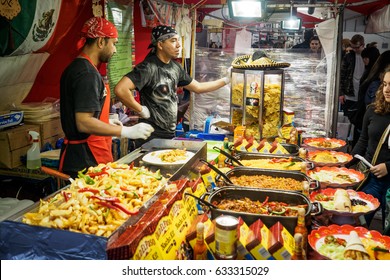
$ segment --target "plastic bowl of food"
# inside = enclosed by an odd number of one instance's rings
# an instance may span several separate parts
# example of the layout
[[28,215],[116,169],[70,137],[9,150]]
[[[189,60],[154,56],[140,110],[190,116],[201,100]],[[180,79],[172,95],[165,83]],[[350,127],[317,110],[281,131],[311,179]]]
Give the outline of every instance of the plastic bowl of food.
[[315,150],[311,151],[308,151],[308,154],[306,159],[311,162],[313,162],[314,166],[318,167],[329,166],[339,166],[337,167],[343,166],[348,163],[353,159],[353,156],[347,153],[337,151],[327,150]]
[[314,180],[319,181],[322,189],[329,187],[338,188],[352,188],[361,182],[365,178],[364,174],[356,170],[343,167],[331,167],[325,166],[323,167],[316,167],[313,169],[307,171],[307,175]]
[[369,230],[363,227],[356,227],[349,225],[333,225],[335,224],[326,227],[322,226],[315,230],[311,231],[308,237],[308,242],[313,250],[325,258],[335,260],[341,260],[345,259],[345,253],[352,231],[355,231],[363,246],[363,250],[367,253],[370,260],[390,260],[390,237],[382,235],[377,231],[373,230]]
[[303,146],[307,148],[312,150],[314,149],[319,150],[333,150],[337,151],[341,149],[346,146],[346,141],[340,139],[332,138],[321,137],[319,138],[308,138],[303,140]]

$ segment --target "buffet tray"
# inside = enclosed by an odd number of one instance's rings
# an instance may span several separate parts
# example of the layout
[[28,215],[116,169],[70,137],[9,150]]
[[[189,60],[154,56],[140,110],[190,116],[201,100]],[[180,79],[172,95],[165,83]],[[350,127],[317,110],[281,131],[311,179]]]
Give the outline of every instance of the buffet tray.
[[[307,204],[305,215],[306,223],[310,225],[311,219],[311,215],[316,215],[322,212],[322,207],[318,204],[314,205],[306,196],[300,193],[276,190],[266,190],[243,187],[231,186],[227,186],[218,189],[210,193],[207,193],[204,197],[207,195],[207,201],[212,204],[215,201],[219,201],[222,199],[237,199],[248,198],[254,201],[264,201],[268,198],[269,201],[276,201],[283,202],[294,205],[302,205]],[[236,217],[240,217],[249,225],[250,225],[259,219],[269,228],[279,221],[290,233],[294,234],[294,229],[297,223],[297,216],[273,216],[261,214],[257,214],[227,210],[222,210],[215,207],[210,207],[212,220],[221,215],[231,215]]]
[[[292,178],[298,181],[305,182],[309,182],[309,190],[312,191],[318,190],[320,188],[320,184],[318,181],[314,180],[302,172],[296,171],[270,170],[272,169],[261,169],[246,167],[236,167],[226,172],[226,176],[230,179],[232,177],[238,177],[246,175],[249,176],[264,175],[272,177]],[[216,181],[222,181],[226,186],[235,185],[225,181],[222,176],[218,175],[216,177]],[[290,190],[284,190],[287,191],[292,191]],[[301,192],[303,191],[298,191]]]
[[[59,229],[28,225],[22,222],[22,218],[26,213],[39,211],[39,201],[17,213],[9,217],[7,221],[0,223],[0,227],[2,231],[2,240],[4,244],[13,244],[0,252],[1,259],[88,259],[91,257],[86,252],[91,250],[96,251],[93,244],[96,241],[99,245],[100,251],[90,259],[107,259],[106,252],[102,253],[101,248],[106,250],[107,242],[112,242],[119,238],[126,230],[129,227],[136,224],[145,214],[148,210],[159,198],[164,193],[165,185],[139,209],[139,213],[132,216],[114,231],[110,237],[102,237]],[[207,154],[207,142],[179,140],[153,139],[134,151],[118,160],[117,163],[124,163],[129,164],[133,162],[135,166],[144,166],[154,173],[159,169],[164,177],[169,178],[168,184],[180,179],[186,178],[191,179],[198,177],[201,164],[199,158],[205,158]],[[157,166],[146,164],[142,161],[142,157],[147,153],[164,149],[185,149],[194,153],[194,156],[182,165],[166,166]],[[47,200],[71,186],[68,185],[43,199]],[[25,238],[25,232],[29,232],[31,238]],[[79,246],[82,242],[85,246]],[[13,230],[3,230],[8,228]],[[87,246],[91,243],[91,247]]]
[[[290,153],[282,156],[298,156],[299,152],[299,146],[294,144],[284,143],[279,143]],[[242,154],[250,153],[252,152],[237,150],[235,150],[235,154],[239,155]],[[257,154],[265,155],[275,155],[277,154],[267,153],[260,153],[260,152]],[[256,154],[258,153],[254,153]]]
[[[247,152],[249,153],[238,153],[233,157],[239,161],[242,160],[247,160],[268,159],[290,159],[294,162],[306,162],[306,168],[309,169],[313,169],[315,165],[311,162],[307,162],[303,159],[297,156],[278,155],[268,154],[255,153],[251,153]],[[235,162],[231,159],[227,158],[224,162],[230,165],[236,166]],[[284,170],[287,171],[289,170]]]

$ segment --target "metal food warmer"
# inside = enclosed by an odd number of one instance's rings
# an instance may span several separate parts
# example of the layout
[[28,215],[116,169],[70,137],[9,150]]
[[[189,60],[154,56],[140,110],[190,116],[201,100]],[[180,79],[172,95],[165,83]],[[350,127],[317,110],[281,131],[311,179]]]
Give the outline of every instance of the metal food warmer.
[[235,126],[243,125],[253,135],[255,139],[274,138],[278,136],[277,128],[283,124],[283,110],[284,88],[284,70],[280,69],[267,69],[263,70],[241,69],[236,69],[232,68],[231,91],[231,123]]
[[[40,204],[39,201],[17,213],[12,216],[7,220],[0,223],[0,236],[4,245],[0,253],[1,259],[107,259],[107,255],[106,250],[108,242],[119,237],[128,227],[137,223],[147,211],[149,207],[157,201],[164,191],[162,188],[139,209],[139,214],[131,216],[128,220],[114,231],[109,238],[66,230],[37,226],[32,226],[21,222],[25,213],[38,212]],[[161,175],[169,179],[168,184],[184,178],[191,179],[199,178],[199,170],[203,164],[198,160],[202,158],[207,158],[207,143],[198,141],[157,139],[153,139],[134,151],[118,160],[117,163],[121,163],[129,164],[133,162],[135,167],[146,166],[150,171],[154,172],[160,169]],[[185,149],[195,154],[185,163],[181,165],[174,165],[158,166],[151,164],[145,164],[142,160],[143,156],[150,152],[165,149]],[[69,187],[69,185],[44,198],[43,200],[48,200]]]

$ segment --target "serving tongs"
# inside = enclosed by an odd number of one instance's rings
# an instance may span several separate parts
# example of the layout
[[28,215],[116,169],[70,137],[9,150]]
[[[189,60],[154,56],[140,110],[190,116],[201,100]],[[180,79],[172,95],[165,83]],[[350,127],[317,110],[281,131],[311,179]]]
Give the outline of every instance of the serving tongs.
[[184,193],[184,195],[187,195],[193,197],[199,201],[201,203],[211,208],[217,209],[217,206],[214,205],[203,198],[199,197],[196,196],[190,193]]
[[218,147],[214,146],[213,149],[219,152],[224,155],[231,160],[236,163],[240,166],[244,166],[240,161],[230,154],[224,151]]
[[233,183],[225,173],[220,170],[210,163],[203,159],[199,159],[199,161],[205,164],[219,175],[227,182],[231,184],[233,184]]

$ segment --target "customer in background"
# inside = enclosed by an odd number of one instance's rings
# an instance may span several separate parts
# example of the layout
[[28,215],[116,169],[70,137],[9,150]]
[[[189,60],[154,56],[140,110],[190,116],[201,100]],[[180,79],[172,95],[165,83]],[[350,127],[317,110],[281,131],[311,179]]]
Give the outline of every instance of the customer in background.
[[350,46],[350,39],[346,38],[342,39],[342,59],[345,55],[345,54],[349,53],[350,49],[351,51],[352,49]]
[[[127,106],[139,113],[141,117],[140,121],[152,125],[155,130],[148,139],[136,140],[131,144],[133,148],[139,147],[144,143],[154,138],[159,138],[170,139],[174,137],[177,123],[177,114],[178,108],[176,91],[178,87],[184,87],[184,89],[197,93],[202,93],[214,91],[230,83],[230,72],[227,77],[213,81],[201,83],[191,78],[183,68],[180,63],[174,60],[179,56],[181,47],[179,37],[175,29],[168,26],[160,25],[152,29],[151,43],[149,47],[151,50],[145,59],[119,81],[115,88],[116,96]],[[140,104],[135,100],[132,93],[136,88],[140,93]]]
[[[344,111],[344,115],[350,118],[351,114],[350,110],[356,103],[358,99],[358,95],[360,83],[360,80],[364,72],[365,66],[361,54],[363,50],[365,45],[363,36],[356,34],[351,39],[351,47],[353,50],[346,54],[343,59],[341,64],[340,77],[340,88],[339,101]],[[355,145],[358,138],[358,132],[356,128],[352,124],[350,132],[351,131],[348,139],[351,143],[352,147]]]
[[62,128],[65,134],[65,139],[61,150],[59,171],[69,175],[73,178],[77,177],[78,171],[102,163],[113,161],[111,149],[112,136],[131,138],[147,138],[154,129],[149,125],[143,124],[130,127],[124,127],[119,123],[109,124],[110,93],[108,85],[104,81],[97,68],[103,63],[107,63],[116,52],[116,47],[118,34],[115,26],[104,18],[94,17],[86,22],[81,31],[81,38],[78,43],[78,49],[81,49],[80,55],[72,61],[62,74],[60,84],[60,111]]
[[[370,163],[372,160],[382,135],[390,123],[390,67],[386,68],[378,90],[376,94],[376,98],[374,103],[368,106],[367,110],[364,116],[362,132],[356,145],[351,152],[352,155],[358,154],[364,156]],[[385,212],[385,195],[390,186],[390,145],[388,141],[390,135],[386,135],[384,144],[381,147],[376,163],[370,170],[369,177],[361,190],[363,192],[372,195],[380,201],[382,208],[382,219],[384,224]],[[366,221],[369,226],[375,213],[366,215]]]
[[[352,109],[354,109],[351,117],[351,121],[356,127],[360,132],[362,128],[363,118],[367,105],[368,105],[375,101],[375,96],[381,82],[381,75],[383,75],[383,70],[390,66],[390,51],[385,51],[379,56],[374,64],[369,71],[366,71],[362,78],[360,87],[359,88],[358,100],[356,104]],[[366,72],[368,72],[367,75],[366,77]]]
[[322,49],[322,47],[319,39],[318,36],[313,36],[310,40],[310,48],[311,52],[316,53],[320,53]]
[[362,51],[361,56],[362,57],[365,67],[365,69],[360,82],[364,81],[366,79],[370,72],[373,66],[377,60],[380,55],[380,54],[379,50],[375,47],[367,47]]
[[301,43],[297,44],[292,47],[292,49],[310,49],[310,39],[315,35],[313,29],[305,29],[304,34],[304,41]]

